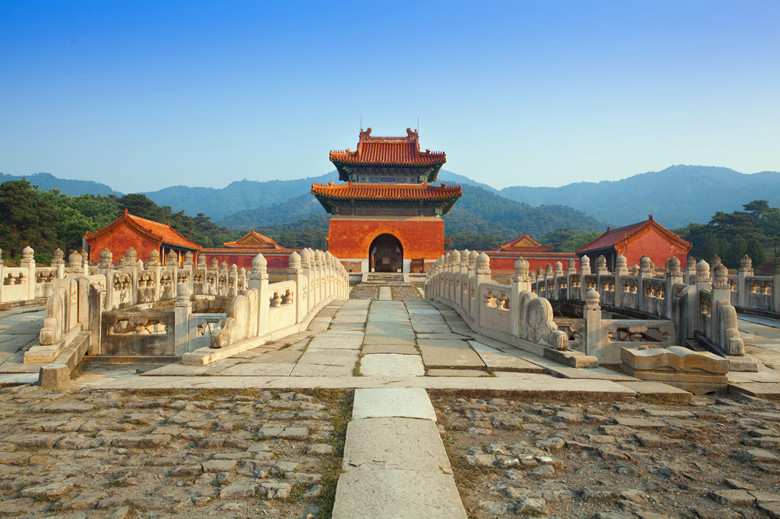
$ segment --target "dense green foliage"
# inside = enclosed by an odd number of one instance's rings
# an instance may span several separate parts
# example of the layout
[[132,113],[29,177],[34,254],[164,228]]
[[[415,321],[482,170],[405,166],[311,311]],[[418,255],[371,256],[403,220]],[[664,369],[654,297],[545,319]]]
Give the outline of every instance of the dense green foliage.
[[555,251],[564,252],[573,252],[595,239],[603,233],[599,231],[575,231],[565,228],[558,228],[539,237],[538,240],[541,244],[553,246]]
[[81,248],[83,234],[88,231],[93,232],[111,223],[127,208],[131,214],[162,223],[170,222],[175,229],[186,237],[204,246],[221,246],[222,242],[236,239],[242,233],[218,226],[202,213],[195,217],[185,216],[183,212],[173,213],[170,207],[160,207],[143,195],[130,194],[119,197],[115,195],[89,195],[69,196],[56,190],[42,191],[25,180],[11,180],[0,184],[0,245],[4,253],[12,257],[20,256],[22,248],[29,245],[37,250],[36,257],[39,261],[47,262],[55,248],[60,248],[64,251]]
[[740,259],[746,254],[751,258],[755,267],[762,265],[766,260],[766,251],[769,250],[772,255],[776,256],[780,238],[780,209],[770,206],[766,200],[756,200],[743,205],[744,211],[736,211],[729,213],[718,211],[706,225],[692,223],[674,232],[694,244],[690,255],[708,260],[717,254],[725,264],[728,268],[738,268]]

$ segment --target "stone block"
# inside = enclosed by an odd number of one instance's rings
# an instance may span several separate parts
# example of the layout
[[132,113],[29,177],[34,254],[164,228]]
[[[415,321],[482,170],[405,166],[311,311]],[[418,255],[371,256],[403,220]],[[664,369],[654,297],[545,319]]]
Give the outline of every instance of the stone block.
[[621,358],[625,372],[642,380],[648,380],[662,382],[698,394],[703,394],[712,392],[719,393],[725,392],[728,385],[727,375],[729,366],[728,360],[708,352],[698,352],[679,346],[671,346],[667,348],[621,348]]
[[421,357],[417,355],[389,354],[370,354],[364,356],[361,360],[360,371],[362,375],[367,376],[390,377],[410,377],[423,376],[425,372]]
[[61,389],[69,386],[70,382],[70,370],[66,364],[48,364],[40,368],[38,383],[43,389]]
[[436,421],[436,414],[425,390],[421,388],[380,388],[376,389],[357,389],[355,393],[352,415],[353,420],[376,417],[402,417],[426,419]]

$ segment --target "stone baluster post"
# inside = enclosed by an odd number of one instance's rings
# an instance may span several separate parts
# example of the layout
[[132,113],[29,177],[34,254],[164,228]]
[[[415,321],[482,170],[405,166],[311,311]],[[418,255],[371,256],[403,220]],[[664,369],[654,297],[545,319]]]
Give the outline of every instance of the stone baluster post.
[[256,316],[257,328],[254,335],[258,337],[268,333],[269,327],[269,306],[270,308],[267,267],[267,261],[262,254],[258,254],[252,261],[252,269],[249,275],[249,289],[257,290],[257,312]]
[[695,284],[697,288],[696,305],[695,311],[696,313],[696,330],[702,331],[707,333],[702,318],[698,295],[703,291],[711,291],[712,287],[710,275],[710,265],[702,259],[696,265],[696,271]]
[[212,274],[212,281],[209,285],[209,295],[219,295],[219,273],[220,268],[219,261],[216,257],[211,260],[210,268],[207,274],[210,273]]
[[220,295],[231,297],[229,272],[229,268],[227,262],[223,261],[220,266],[219,276],[218,278],[220,283],[219,290]]
[[480,254],[473,250],[469,255],[469,279],[467,289],[468,304],[466,307],[469,315],[474,315],[478,304],[477,267],[477,259]]
[[609,275],[609,272],[606,259],[604,255],[597,256],[596,265],[596,273],[597,277],[596,282],[596,290],[600,295],[605,290],[603,286],[604,282],[603,278]]
[[0,249],[0,302],[4,302],[3,295],[3,290],[5,277],[4,268],[4,263],[2,253],[2,249]]
[[646,291],[646,285],[649,279],[652,279],[654,275],[654,265],[648,256],[644,255],[640,258],[640,269],[637,283],[638,287],[637,309],[641,311],[650,311],[650,303]]
[[615,277],[615,306],[619,308],[623,306],[623,297],[625,293],[623,285],[625,276],[626,278],[629,273],[628,271],[627,260],[624,255],[619,255],[616,260]]
[[460,261],[460,254],[456,249],[449,253],[448,297],[451,302],[457,304],[458,299],[459,285]]
[[159,301],[161,294],[161,274],[162,268],[160,260],[160,253],[156,250],[151,250],[149,260],[146,270],[152,277],[154,286],[153,301]]
[[179,257],[176,251],[171,250],[168,254],[165,268],[168,270],[171,276],[171,280],[174,297],[176,297],[177,292],[179,264]]
[[242,267],[238,272],[238,289],[239,293],[247,289],[247,273],[246,268]]
[[562,263],[560,261],[556,261],[554,268],[554,299],[558,300],[566,296],[562,293],[562,286],[564,275]]
[[[57,248],[54,253],[51,265],[54,271],[56,279],[60,279],[64,278],[65,269],[64,252],[59,248]],[[2,261],[0,253],[0,265]]]
[[296,252],[292,252],[289,257],[286,276],[288,280],[295,281],[295,287],[294,291],[295,297],[296,319],[296,323],[300,322],[306,314],[308,310],[305,294],[305,287],[306,281],[302,266],[302,257]]
[[685,272],[685,285],[692,285],[696,284],[696,267],[697,263],[692,255],[687,258],[687,262]]
[[194,254],[189,251],[185,255],[183,264],[180,270],[185,273],[186,283],[190,287],[191,291],[194,291]]
[[664,318],[671,319],[673,318],[675,286],[683,284],[683,273],[680,264],[680,260],[676,257],[673,256],[667,260],[665,264],[666,269],[664,299]]
[[572,286],[572,276],[577,275],[576,262],[573,258],[568,260],[566,275],[566,290],[565,297],[567,300],[571,299],[575,297],[574,290]]
[[307,248],[303,248],[300,253],[301,261],[301,271],[303,288],[302,289],[302,298],[305,304],[305,312],[308,313],[313,306],[312,302],[311,287],[311,256],[309,251]]
[[180,356],[188,352],[189,348],[190,334],[190,322],[192,310],[191,296],[192,294],[191,288],[186,284],[178,284],[175,303],[174,318],[175,325],[174,332],[175,355]]
[[[104,305],[104,310],[109,311],[114,310],[114,293],[115,289],[114,282],[114,275],[113,254],[109,249],[105,248],[99,253],[98,274],[104,276],[106,281],[106,285]],[[74,272],[66,274],[68,278],[75,278],[82,274],[77,271],[81,269],[80,263],[81,259],[80,254],[73,252],[69,257],[69,264],[74,266],[79,265],[74,268]]]
[[588,256],[582,256],[580,259],[580,293],[578,299],[584,301],[588,289],[587,287],[586,276],[590,275],[591,271],[590,260]]
[[90,274],[89,255],[86,250],[82,249],[79,253],[81,257],[81,271],[84,275],[89,276]]
[[468,270],[469,256],[472,251],[465,249],[460,253],[459,286],[458,303],[463,310],[468,309]]
[[492,282],[489,256],[484,251],[478,255],[476,262],[475,297],[477,313],[471,315],[475,323],[482,325],[481,318],[483,314],[482,309],[485,303],[480,297],[481,291],[481,285]]
[[515,263],[515,270],[512,278],[512,288],[510,297],[511,325],[511,332],[513,336],[519,337],[521,324],[520,313],[520,302],[524,293],[531,291],[531,278],[529,274],[529,262],[523,258],[519,258]]
[[607,355],[608,350],[605,343],[606,335],[603,331],[600,302],[600,295],[595,289],[589,289],[585,295],[584,317],[585,321],[585,341],[586,339],[585,350],[586,354],[595,356],[605,363],[616,364],[620,362],[619,355],[614,359],[608,359],[604,357]]
[[128,272],[131,280],[131,298],[132,304],[137,304],[139,300],[138,289],[138,283],[139,269],[137,255],[137,251],[131,247],[125,252],[125,263],[124,270]]
[[24,275],[27,279],[27,289],[26,300],[31,300],[35,298],[36,286],[37,281],[36,276],[36,271],[34,255],[34,251],[30,246],[26,246],[22,252],[22,257],[19,266],[25,270]]
[[[719,328],[720,324],[719,306],[717,303],[722,300],[730,304],[731,295],[728,280],[728,270],[726,266],[720,263],[714,269],[714,275],[712,281],[711,333],[709,337],[717,342],[721,336]],[[728,351],[728,344],[722,344],[724,351]]]
[[543,296],[544,292],[544,288],[543,285],[545,277],[544,270],[542,267],[538,267],[536,273],[536,292],[539,296]]
[[232,264],[230,268],[229,277],[229,297],[235,297],[238,293],[238,269],[236,264]]
[[738,284],[737,288],[738,292],[737,297],[737,304],[742,308],[746,308],[748,304],[748,296],[750,289],[751,278],[754,276],[754,271],[752,267],[752,261],[749,256],[745,255],[740,261],[738,276]]

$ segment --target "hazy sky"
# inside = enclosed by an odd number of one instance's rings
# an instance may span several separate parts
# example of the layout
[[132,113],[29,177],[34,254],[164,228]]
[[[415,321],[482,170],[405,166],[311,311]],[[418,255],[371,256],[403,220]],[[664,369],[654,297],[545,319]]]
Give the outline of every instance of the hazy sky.
[[378,135],[402,135],[419,120],[422,147],[448,153],[445,168],[500,188],[509,185],[560,186],[571,182],[616,179],[677,164],[718,165],[747,173],[780,169],[780,3],[776,1],[549,1],[405,3],[393,2],[204,2],[22,1],[0,0],[0,172],[17,175],[45,171],[60,177],[102,181],[123,192],[154,190],[176,184],[220,187],[243,178],[259,180],[311,177],[332,170],[327,151],[355,147],[361,120]]

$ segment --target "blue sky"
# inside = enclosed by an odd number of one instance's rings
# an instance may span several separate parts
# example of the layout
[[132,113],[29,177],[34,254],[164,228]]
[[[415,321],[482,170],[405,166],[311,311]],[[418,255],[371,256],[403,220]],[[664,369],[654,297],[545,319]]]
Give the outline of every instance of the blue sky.
[[497,187],[512,185],[557,186],[574,182],[616,179],[677,164],[718,165],[749,173],[780,168],[780,1],[579,1],[406,3],[390,2],[19,2],[0,0],[0,172],[18,175],[46,171],[60,177],[102,181],[123,192],[154,190],[176,184],[221,187],[237,179],[269,180],[315,176],[331,170],[327,151],[356,146],[360,121],[376,135],[402,135],[419,120],[422,147],[447,152],[445,168]]

